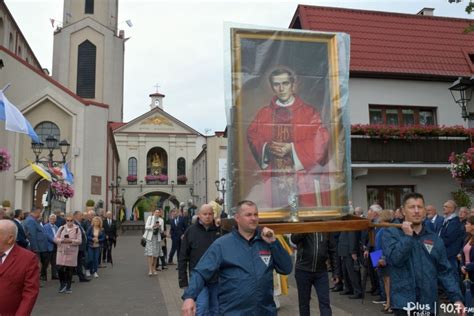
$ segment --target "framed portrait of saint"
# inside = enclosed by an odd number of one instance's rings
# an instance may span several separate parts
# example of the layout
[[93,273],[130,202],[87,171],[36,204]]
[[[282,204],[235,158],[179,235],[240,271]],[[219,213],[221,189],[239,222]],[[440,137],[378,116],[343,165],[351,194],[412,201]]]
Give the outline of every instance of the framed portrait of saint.
[[318,33],[305,31],[256,29],[229,27],[230,49],[228,85],[230,92],[227,96],[229,152],[228,156],[229,200],[230,205],[236,205],[238,201],[246,199],[254,201],[258,206],[260,219],[264,221],[295,221],[295,211],[299,221],[338,217],[347,214],[351,187],[350,162],[350,127],[347,110],[349,67],[349,35],[341,33]]

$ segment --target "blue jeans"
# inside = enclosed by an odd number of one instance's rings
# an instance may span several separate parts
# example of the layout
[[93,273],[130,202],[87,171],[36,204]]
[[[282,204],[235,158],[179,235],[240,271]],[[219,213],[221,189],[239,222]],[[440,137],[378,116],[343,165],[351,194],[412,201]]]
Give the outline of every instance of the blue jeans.
[[218,283],[213,283],[211,284],[207,284],[201,291],[196,299],[196,316],[211,316],[218,315]]
[[100,250],[100,247],[95,248],[89,247],[88,250],[88,257],[89,261],[90,273],[92,274],[98,271],[98,266]]
[[328,273],[326,271],[320,272],[311,272],[295,269],[295,277],[297,285],[298,295],[298,299],[300,316],[310,315],[310,309],[311,289],[314,285],[319,302],[320,316],[328,316],[332,315],[332,312],[330,304],[329,283]]

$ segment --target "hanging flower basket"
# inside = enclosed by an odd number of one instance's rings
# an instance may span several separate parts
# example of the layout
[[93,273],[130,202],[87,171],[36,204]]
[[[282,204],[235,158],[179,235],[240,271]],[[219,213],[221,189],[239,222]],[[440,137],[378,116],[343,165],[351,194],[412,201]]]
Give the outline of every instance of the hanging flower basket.
[[467,152],[457,154],[453,152],[449,158],[450,165],[448,167],[451,173],[452,177],[457,180],[461,181],[465,179],[474,179],[473,164],[473,160],[474,148],[469,148]]
[[62,181],[56,181],[51,183],[51,188],[53,192],[54,195],[59,198],[63,197],[64,199],[70,198],[74,196],[74,190],[72,186]]
[[3,172],[8,170],[11,166],[10,159],[10,155],[7,149],[5,148],[0,148],[0,172]]

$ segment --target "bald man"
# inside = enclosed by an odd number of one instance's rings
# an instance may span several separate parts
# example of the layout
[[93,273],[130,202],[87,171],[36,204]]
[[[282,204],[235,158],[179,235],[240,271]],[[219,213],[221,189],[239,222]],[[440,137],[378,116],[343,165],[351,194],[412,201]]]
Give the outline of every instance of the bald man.
[[[190,275],[202,256],[213,242],[220,236],[220,232],[214,221],[214,214],[212,205],[208,204],[203,204],[198,211],[198,218],[195,224],[191,225],[186,231],[183,236],[178,262],[179,278],[179,284],[180,288],[186,288],[188,285],[188,270]],[[217,279],[217,275],[209,281],[196,299],[196,315],[218,315]]]
[[456,214],[457,204],[452,200],[447,200],[443,205],[443,213],[445,218],[441,228],[439,232],[439,236],[443,241],[445,245],[448,259],[453,269],[453,273],[459,278],[459,268],[457,257],[461,250],[462,249],[465,235],[465,229],[461,222]]
[[30,315],[35,304],[39,291],[39,268],[37,256],[32,252],[16,245],[17,229],[16,225],[10,220],[0,220],[0,315]]

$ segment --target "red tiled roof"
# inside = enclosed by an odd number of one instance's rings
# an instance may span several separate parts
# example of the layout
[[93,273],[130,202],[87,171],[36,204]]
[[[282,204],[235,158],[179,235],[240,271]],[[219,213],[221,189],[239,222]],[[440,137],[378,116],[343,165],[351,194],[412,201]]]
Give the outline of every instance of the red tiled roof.
[[112,130],[112,131],[127,124],[128,123],[122,122],[115,122],[109,121],[109,125]]
[[447,77],[470,76],[474,74],[474,67],[468,54],[474,54],[474,32],[464,34],[464,30],[474,20],[431,16],[338,8],[317,6],[299,5],[289,28],[298,28],[317,31],[336,32],[344,32],[350,34],[351,39],[350,66],[351,75],[359,73],[402,76],[425,77]]

